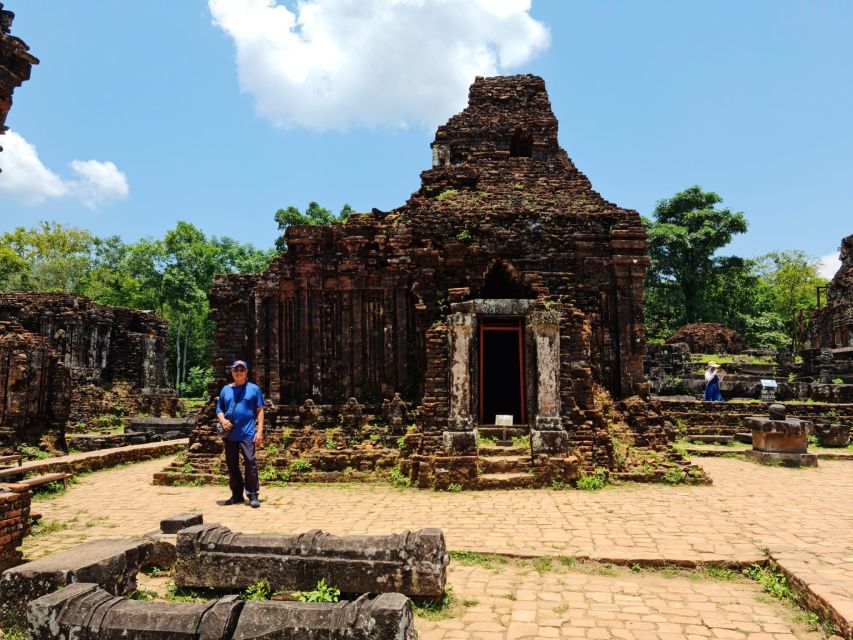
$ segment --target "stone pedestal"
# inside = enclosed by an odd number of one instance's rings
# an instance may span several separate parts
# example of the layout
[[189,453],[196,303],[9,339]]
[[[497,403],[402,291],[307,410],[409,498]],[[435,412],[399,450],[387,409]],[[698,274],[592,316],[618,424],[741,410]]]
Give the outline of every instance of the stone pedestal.
[[850,439],[850,427],[846,425],[836,424],[815,424],[815,434],[819,439],[821,446],[831,448],[842,448],[848,446]]
[[746,452],[747,458],[757,462],[769,464],[781,464],[787,466],[817,466],[817,456],[807,453],[807,435],[813,423],[793,418],[787,418],[785,405],[775,404],[770,406],[770,417],[749,417],[745,419],[746,426],[752,430],[752,439],[753,449]]

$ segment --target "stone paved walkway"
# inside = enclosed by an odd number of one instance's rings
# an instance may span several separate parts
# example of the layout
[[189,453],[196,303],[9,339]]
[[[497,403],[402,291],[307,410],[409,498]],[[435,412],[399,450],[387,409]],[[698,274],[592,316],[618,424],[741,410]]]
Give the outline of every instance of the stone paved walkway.
[[544,555],[583,556],[601,560],[691,563],[712,562],[750,562],[764,559],[764,549],[780,552],[808,569],[808,583],[817,587],[847,621],[853,620],[853,473],[849,462],[821,461],[819,468],[798,470],[763,466],[728,458],[702,458],[701,463],[715,481],[712,486],[692,487],[626,485],[597,492],[538,490],[448,493],[395,489],[380,485],[307,485],[264,488],[262,509],[216,506],[215,500],[227,497],[227,487],[152,487],[151,475],[165,465],[162,459],[86,476],[64,496],[34,503],[34,511],[41,512],[46,522],[72,523],[70,528],[29,538],[23,550],[32,558],[86,539],[140,533],[157,528],[160,518],[187,510],[204,512],[206,522],[219,522],[235,530],[295,532],[318,527],[336,534],[385,533],[436,525],[444,530],[450,548],[531,556]]

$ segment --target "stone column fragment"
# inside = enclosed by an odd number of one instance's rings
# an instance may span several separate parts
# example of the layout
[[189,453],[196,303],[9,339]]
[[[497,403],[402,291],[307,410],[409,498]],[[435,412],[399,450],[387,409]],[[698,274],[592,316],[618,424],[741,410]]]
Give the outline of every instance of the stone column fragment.
[[183,587],[203,587],[219,589],[243,589],[261,580],[269,582],[273,589],[311,591],[321,578],[345,593],[372,593],[399,592],[411,596],[439,597],[443,592],[446,582],[446,568],[449,560],[443,535],[437,528],[384,536],[335,536],[316,530],[298,535],[254,535],[235,533],[214,523],[186,528],[178,532],[175,583]]

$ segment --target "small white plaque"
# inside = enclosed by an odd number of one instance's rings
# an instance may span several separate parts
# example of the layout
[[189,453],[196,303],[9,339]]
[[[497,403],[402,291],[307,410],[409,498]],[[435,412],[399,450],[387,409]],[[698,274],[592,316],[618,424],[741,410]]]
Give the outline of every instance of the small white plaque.
[[495,420],[495,426],[513,426],[513,415],[496,415]]
[[761,379],[762,388],[763,387],[769,389],[775,389],[777,388],[777,384],[776,380],[772,379]]

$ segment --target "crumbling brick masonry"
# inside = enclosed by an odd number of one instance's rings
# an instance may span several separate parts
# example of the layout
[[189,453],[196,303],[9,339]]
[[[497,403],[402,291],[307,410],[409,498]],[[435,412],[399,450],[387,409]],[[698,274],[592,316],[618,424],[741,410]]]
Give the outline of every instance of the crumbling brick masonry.
[[[432,146],[433,167],[421,174],[421,188],[399,209],[352,215],[344,225],[288,227],[287,248],[262,275],[221,276],[209,297],[217,327],[214,365],[220,386],[226,382],[227,364],[237,357],[250,360],[251,374],[270,402],[267,411],[271,434],[287,432],[290,442],[305,443],[302,435],[321,429],[336,431],[330,444],[338,455],[360,455],[357,443],[339,433],[349,430],[393,450],[404,473],[420,486],[502,486],[490,479],[478,438],[494,426],[499,415],[509,416],[515,434],[529,436],[531,448],[517,455],[518,469],[501,471],[509,485],[570,480],[598,465],[614,469],[611,435],[593,396],[596,385],[617,399],[648,392],[644,377],[643,278],[648,264],[646,235],[638,213],[604,201],[558,145],[557,125],[542,78],[531,76],[477,78],[470,89],[468,107],[439,128]],[[193,438],[189,462],[201,467],[222,448],[212,430],[212,406]],[[653,411],[641,420],[634,405],[628,424],[641,424],[642,433],[625,434],[656,450],[667,450],[661,418]],[[328,455],[315,453],[311,460],[323,464]]]

